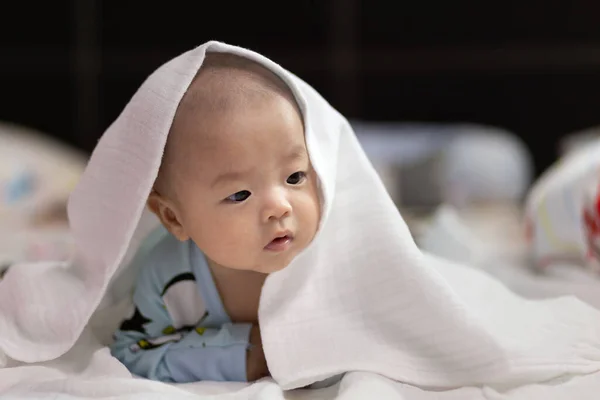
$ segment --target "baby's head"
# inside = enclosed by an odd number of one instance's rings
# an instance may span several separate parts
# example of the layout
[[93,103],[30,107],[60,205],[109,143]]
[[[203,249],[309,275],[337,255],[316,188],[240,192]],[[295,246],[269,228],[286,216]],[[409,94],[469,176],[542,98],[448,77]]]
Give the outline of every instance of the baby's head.
[[316,175],[311,165],[305,143],[303,120],[295,99],[290,89],[278,76],[259,64],[233,54],[207,53],[204,63],[178,107],[169,135],[158,178],[148,201],[149,208],[157,215],[165,227],[179,240],[193,240],[211,262],[223,267],[269,273],[283,268],[312,241],[319,223],[320,209]]

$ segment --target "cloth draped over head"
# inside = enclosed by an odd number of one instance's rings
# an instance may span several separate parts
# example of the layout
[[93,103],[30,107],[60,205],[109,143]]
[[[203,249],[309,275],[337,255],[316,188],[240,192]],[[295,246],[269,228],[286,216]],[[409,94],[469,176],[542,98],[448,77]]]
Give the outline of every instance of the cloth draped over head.
[[416,386],[439,389],[475,385],[493,385],[505,388],[566,376],[600,371],[600,313],[572,298],[533,302],[519,298],[483,273],[424,254],[417,248],[406,225],[361,148],[349,123],[306,83],[263,56],[245,49],[211,41],[167,62],[148,77],[113,124],[105,132],[92,155],[84,175],[70,198],[68,212],[78,252],[73,262],[21,265],[11,270],[0,284],[0,352],[26,363],[58,358],[71,348],[95,311],[130,292],[118,284],[127,277],[127,259],[153,222],[145,211],[145,203],[157,175],[167,136],[179,103],[202,63],[206,52],[230,52],[259,62],[283,79],[290,87],[303,114],[308,152],[319,179],[322,202],[322,217],[316,239],[287,268],[268,277],[261,296],[259,317],[266,356],[273,378],[284,388],[301,387],[346,371],[370,371]]

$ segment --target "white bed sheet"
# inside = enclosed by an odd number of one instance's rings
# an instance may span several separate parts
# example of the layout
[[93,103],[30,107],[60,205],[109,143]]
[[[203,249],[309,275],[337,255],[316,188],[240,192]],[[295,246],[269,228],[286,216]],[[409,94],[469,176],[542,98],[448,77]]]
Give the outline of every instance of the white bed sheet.
[[512,391],[502,392],[485,387],[481,388],[467,387],[444,391],[430,391],[402,384],[374,374],[363,372],[348,373],[341,381],[332,386],[319,389],[306,389],[284,392],[270,379],[251,384],[203,382],[194,384],[172,385],[130,377],[125,368],[109,355],[107,349],[96,344],[88,331],[71,351],[55,361],[25,366],[14,365],[10,368],[0,370],[0,398],[5,399],[155,399],[235,400],[248,399],[283,400],[362,400],[366,399],[419,400],[498,400],[505,399],[524,400],[533,397],[570,400],[573,394],[572,387],[577,387],[578,399],[596,399],[600,389],[600,374],[561,380],[562,385],[556,386],[557,381],[538,385],[529,385]]

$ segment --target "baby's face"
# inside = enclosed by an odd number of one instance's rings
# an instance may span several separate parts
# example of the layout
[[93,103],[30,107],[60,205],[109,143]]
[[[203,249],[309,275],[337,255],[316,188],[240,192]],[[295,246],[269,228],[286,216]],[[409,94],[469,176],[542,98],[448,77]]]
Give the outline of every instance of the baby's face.
[[[295,107],[283,98],[275,96],[250,106],[210,117],[188,116],[181,127],[190,130],[186,137],[190,138],[183,155],[186,159],[177,161],[183,169],[176,185],[177,200],[181,224],[187,234],[212,261],[224,267],[268,273],[282,269],[312,241],[319,223],[320,209],[316,175],[312,168],[306,148],[302,120]],[[200,125],[204,127],[201,134],[193,135]]]

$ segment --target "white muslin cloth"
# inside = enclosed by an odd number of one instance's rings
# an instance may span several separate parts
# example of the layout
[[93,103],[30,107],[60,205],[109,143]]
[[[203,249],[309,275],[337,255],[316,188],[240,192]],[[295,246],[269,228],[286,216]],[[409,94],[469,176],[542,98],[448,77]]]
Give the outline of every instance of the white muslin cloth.
[[[286,268],[268,277],[261,296],[259,317],[268,365],[278,388],[289,389],[304,386],[346,371],[363,371],[401,382],[398,387],[378,386],[383,391],[397,391],[399,398],[437,398],[438,390],[480,386],[507,393],[521,386],[558,379],[553,386],[557,391],[578,388],[569,377],[600,372],[600,312],[573,298],[534,302],[519,298],[482,272],[422,253],[415,244],[404,221],[363,152],[348,122],[306,83],[264,57],[248,50],[211,41],[164,64],[143,83],[128,105],[99,141],[81,180],[69,200],[69,217],[78,255],[72,262],[20,265],[11,269],[0,284],[0,357],[32,363],[60,358],[74,346],[94,312],[119,301],[126,293],[132,274],[123,268],[136,243],[156,221],[143,218],[146,200],[158,171],[163,150],[178,103],[202,64],[206,51],[234,53],[259,62],[281,77],[292,88],[304,116],[307,147],[320,182],[323,206],[322,218],[315,241]],[[343,380],[339,398],[354,398],[343,391],[353,381]],[[548,398],[546,389],[530,398]],[[52,390],[73,388],[56,384]],[[429,389],[432,397],[418,394]],[[600,375],[592,380],[598,389]]]

